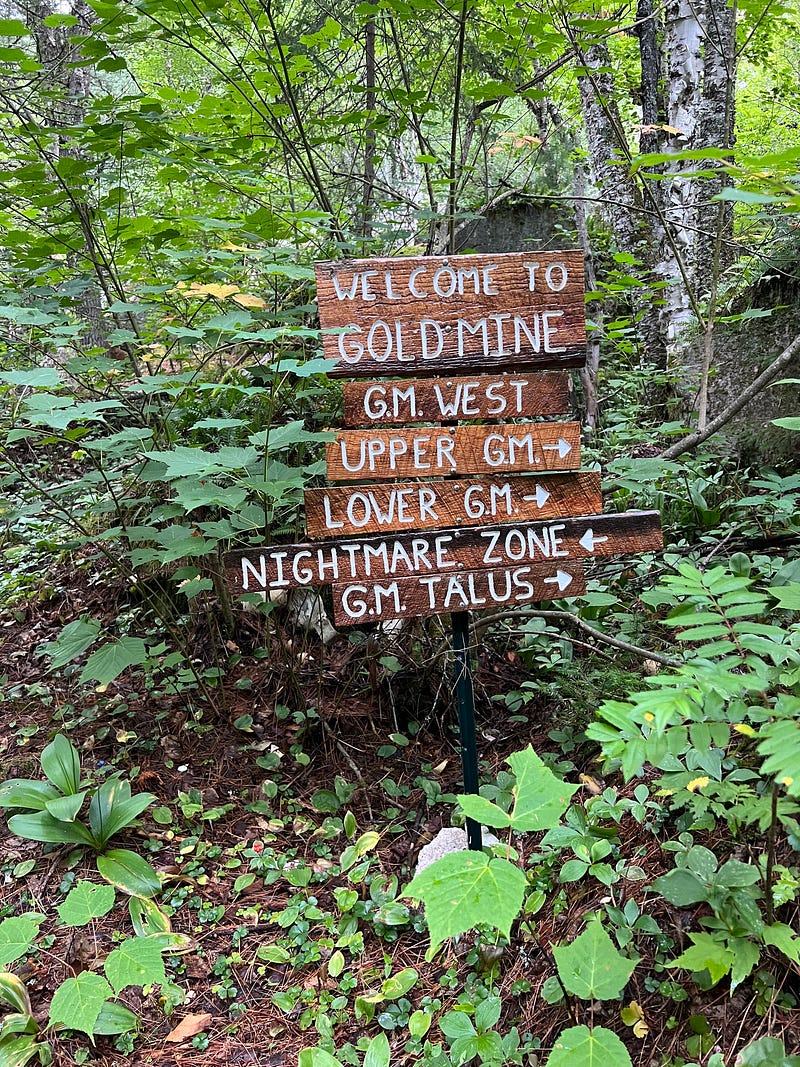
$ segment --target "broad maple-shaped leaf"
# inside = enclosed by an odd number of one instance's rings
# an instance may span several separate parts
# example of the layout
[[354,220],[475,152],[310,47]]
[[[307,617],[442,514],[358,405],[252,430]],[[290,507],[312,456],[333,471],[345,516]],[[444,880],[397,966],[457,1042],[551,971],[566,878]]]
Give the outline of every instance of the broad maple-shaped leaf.
[[4,966],[18,959],[28,951],[37,935],[40,920],[22,916],[5,918],[0,924],[0,966]]
[[101,976],[85,970],[76,977],[66,979],[53,995],[50,1010],[50,1024],[84,1032],[91,1037],[104,1003],[113,996],[113,991],[107,981]]
[[585,1000],[606,1000],[618,997],[629,979],[636,965],[636,961],[630,959],[617,950],[598,918],[593,918],[588,922],[586,930],[570,944],[552,948],[561,980],[568,991]]
[[104,965],[105,974],[116,994],[131,985],[140,986],[165,983],[166,979],[165,969],[160,944],[157,939],[148,937],[132,937],[125,940],[106,959]]
[[96,681],[103,685],[111,683],[130,666],[139,666],[147,661],[148,655],[144,640],[127,636],[103,645],[90,656],[80,676],[80,682]]
[[547,1062],[546,1067],[631,1067],[631,1058],[621,1040],[611,1031],[602,1027],[595,1027],[592,1031],[585,1026],[577,1026],[564,1031],[559,1037]]
[[687,949],[676,959],[667,965],[668,968],[683,968],[696,973],[708,969],[713,985],[730,972],[735,962],[734,953],[711,935],[706,933],[690,933],[689,936],[693,943],[691,947]]
[[569,785],[555,775],[543,762],[534,751],[531,745],[524,750],[514,753],[507,760],[516,778],[516,783],[513,789],[514,804],[510,813],[506,813],[497,805],[477,795],[460,795],[458,800],[467,817],[496,828],[510,828],[519,832],[546,830],[557,826],[578,786]]
[[480,925],[489,925],[509,937],[511,925],[521,909],[526,883],[525,875],[518,867],[504,859],[492,858],[475,851],[463,851],[443,856],[415,877],[406,889],[404,895],[423,900],[433,951],[445,940]]
[[113,885],[96,885],[86,881],[81,881],[71,889],[66,898],[57,908],[60,917],[63,922],[71,926],[84,926],[96,918],[102,917],[110,911],[115,901],[115,891]]

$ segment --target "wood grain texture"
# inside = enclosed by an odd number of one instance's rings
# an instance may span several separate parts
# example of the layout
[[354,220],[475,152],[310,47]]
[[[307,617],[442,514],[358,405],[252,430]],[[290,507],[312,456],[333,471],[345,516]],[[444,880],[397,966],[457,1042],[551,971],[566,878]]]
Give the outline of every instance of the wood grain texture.
[[375,382],[347,382],[343,384],[344,407],[344,424],[349,427],[440,422],[451,420],[529,418],[562,414],[570,410],[569,378],[565,372],[543,372],[534,375],[514,374]]
[[337,542],[309,543],[246,549],[226,554],[224,562],[226,584],[234,595],[393,577],[406,577],[460,569],[467,570],[487,569],[536,563],[657,552],[663,547],[660,513],[652,511],[575,517],[557,521],[486,526],[467,529],[454,528],[392,536],[345,539]]
[[577,469],[580,465],[580,423],[543,422],[492,426],[462,426],[447,428],[348,430],[338,431],[335,440],[326,445],[327,476],[330,481],[349,482],[417,477],[448,476],[458,474],[504,474],[508,472],[522,472]]
[[393,258],[316,263],[317,293],[325,356],[338,361],[333,376],[354,378],[459,373],[505,368],[582,366],[586,355],[583,255],[578,250],[443,257]]
[[332,487],[307,490],[305,496],[307,534],[313,538],[365,536],[381,532],[406,532],[452,526],[475,526],[490,523],[525,522],[596,513],[602,508],[601,480],[598,472],[581,472],[573,474],[480,479],[401,483],[353,487]]
[[574,561],[569,563],[536,564],[488,570],[464,571],[391,579],[381,582],[338,584],[333,585],[334,622],[338,626],[356,625],[373,622],[501,607],[513,608],[523,604],[577,596],[585,592],[585,581],[581,562]]

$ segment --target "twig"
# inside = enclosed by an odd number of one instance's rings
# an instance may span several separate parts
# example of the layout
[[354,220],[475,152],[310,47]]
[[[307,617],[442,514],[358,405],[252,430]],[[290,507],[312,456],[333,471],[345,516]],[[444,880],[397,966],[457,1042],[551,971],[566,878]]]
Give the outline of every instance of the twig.
[[518,609],[514,610],[502,611],[481,617],[475,625],[475,635],[478,640],[485,630],[494,623],[509,618],[541,618],[548,621],[562,622],[589,633],[596,640],[645,659],[649,659],[666,666],[677,668],[683,665],[682,661],[648,649],[643,648],[603,632],[570,612],[532,609]]
[[[347,751],[343,744],[336,736],[329,724],[323,719],[321,720],[323,731],[329,735],[335,746],[343,757],[355,775],[358,782],[365,787],[364,775]],[[370,821],[374,821],[374,816],[370,801],[368,789],[364,788],[364,797]]]
[[737,398],[734,402],[706,425],[705,429],[694,432],[661,453],[660,458],[671,460],[701,444],[729,422],[746,404],[771,383],[784,368],[788,366],[800,351],[800,334],[787,347]]

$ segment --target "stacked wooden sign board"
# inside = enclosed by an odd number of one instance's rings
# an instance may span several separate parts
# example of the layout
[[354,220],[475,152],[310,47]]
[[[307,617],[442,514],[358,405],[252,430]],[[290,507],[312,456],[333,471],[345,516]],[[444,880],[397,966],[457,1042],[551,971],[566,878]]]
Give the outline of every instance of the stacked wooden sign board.
[[584,364],[586,350],[583,259],[577,251],[329,262],[316,265],[324,354],[338,362],[332,376],[353,379],[344,385],[344,428],[327,447],[328,486],[305,491],[308,543],[249,549],[227,556],[227,582],[237,594],[332,584],[335,623],[340,626],[501,607],[572,596],[585,592],[583,559],[658,550],[663,546],[658,512],[603,514],[599,473],[580,470],[580,425],[556,418],[569,410],[568,369]]

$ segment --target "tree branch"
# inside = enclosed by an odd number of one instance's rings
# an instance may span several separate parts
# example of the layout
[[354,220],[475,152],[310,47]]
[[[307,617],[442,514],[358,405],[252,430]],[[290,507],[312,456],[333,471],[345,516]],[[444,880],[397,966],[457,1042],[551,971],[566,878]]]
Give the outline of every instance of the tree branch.
[[787,347],[738,397],[733,403],[708,423],[704,429],[694,432],[661,453],[660,458],[671,460],[676,458],[707,440],[735,417],[748,403],[774,380],[781,371],[791,363],[794,357],[800,353],[800,334]]
[[630,643],[614,636],[607,634],[583,620],[571,612],[533,609],[519,609],[502,611],[482,616],[475,624],[474,628],[476,641],[490,625],[508,618],[541,618],[547,621],[560,622],[588,633],[599,642],[643,658],[652,660],[663,665],[676,668],[682,666],[682,661]]

